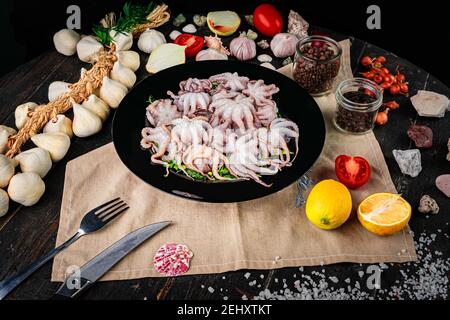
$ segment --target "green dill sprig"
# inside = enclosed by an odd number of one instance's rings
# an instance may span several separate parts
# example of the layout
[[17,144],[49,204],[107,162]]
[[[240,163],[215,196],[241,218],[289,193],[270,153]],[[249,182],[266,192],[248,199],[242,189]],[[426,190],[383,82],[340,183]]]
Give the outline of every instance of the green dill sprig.
[[94,25],[93,30],[94,35],[96,36],[103,45],[110,45],[112,42],[112,38],[110,34],[110,28],[106,28],[100,25]]

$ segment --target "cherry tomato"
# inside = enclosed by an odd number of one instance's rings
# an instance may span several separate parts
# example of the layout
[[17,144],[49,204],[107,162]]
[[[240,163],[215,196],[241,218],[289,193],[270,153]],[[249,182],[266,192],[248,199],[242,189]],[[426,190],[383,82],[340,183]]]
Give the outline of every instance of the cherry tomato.
[[256,29],[265,36],[272,37],[277,34],[281,32],[283,27],[283,21],[282,17],[280,13],[274,6],[270,4],[265,3],[260,5],[254,10],[253,17],[254,24]]
[[400,90],[400,89],[399,85],[395,84],[390,87],[390,92],[392,95],[396,95],[399,94]]
[[346,155],[341,155],[336,158],[335,163],[335,170],[338,180],[346,186],[351,189],[356,189],[362,186],[368,182],[371,172],[370,166],[367,160],[361,157],[354,157]]
[[181,34],[175,39],[174,43],[178,45],[185,46],[186,46],[185,51],[186,58],[194,57],[203,47],[204,43],[204,39],[202,37],[189,34]]
[[386,62],[386,58],[384,56],[380,56],[376,58],[376,61],[380,63],[380,64],[384,64]]
[[405,83],[403,83],[399,85],[400,91],[403,93],[407,93],[409,90],[409,88],[407,84]]
[[363,76],[364,77],[368,79],[373,79],[375,75],[375,73],[371,71],[369,71],[361,73]]
[[404,74],[398,73],[396,77],[396,78],[399,82],[403,82],[407,79],[406,78]]
[[389,75],[390,73],[390,72],[387,68],[383,67],[382,69],[381,67],[381,72],[386,75]]
[[369,67],[372,63],[372,58],[368,56],[364,56],[361,60],[361,65],[366,66],[364,67]]
[[376,83],[380,83],[383,82],[383,77],[380,75],[375,75],[373,79]]
[[384,90],[385,90],[389,88],[392,84],[390,82],[386,82],[386,81],[382,83],[381,82],[380,87]]

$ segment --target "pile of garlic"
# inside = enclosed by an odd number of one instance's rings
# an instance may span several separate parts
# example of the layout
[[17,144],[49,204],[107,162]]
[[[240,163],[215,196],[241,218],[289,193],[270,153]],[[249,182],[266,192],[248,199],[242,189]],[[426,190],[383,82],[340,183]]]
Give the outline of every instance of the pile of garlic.
[[[128,36],[120,34],[113,37],[116,48],[115,55],[117,59],[108,77],[103,78],[101,87],[92,94],[80,104],[72,102],[73,112],[73,120],[63,114],[59,114],[45,125],[42,132],[33,136],[31,140],[36,147],[20,153],[12,159],[4,155],[8,150],[8,138],[17,133],[15,129],[0,124],[0,218],[8,212],[10,199],[24,206],[31,206],[37,203],[45,192],[45,184],[43,180],[55,162],[62,160],[67,153],[71,144],[72,137],[88,137],[97,133],[102,129],[103,123],[108,117],[110,113],[110,108],[117,108],[130,89],[134,86],[136,79],[135,71],[140,67],[140,58],[138,53],[130,50],[133,39]],[[73,32],[61,30],[54,36],[55,46],[58,52],[68,55],[77,51],[80,59],[87,62],[93,62],[92,57],[100,50],[105,49],[95,38],[90,36],[78,39]],[[29,114],[39,106],[32,101],[18,106],[15,110],[15,124],[18,130],[24,127],[29,118]],[[53,101],[65,93],[71,90],[71,83],[56,81],[49,85],[48,92],[49,101]],[[87,70],[81,69],[81,76]]]

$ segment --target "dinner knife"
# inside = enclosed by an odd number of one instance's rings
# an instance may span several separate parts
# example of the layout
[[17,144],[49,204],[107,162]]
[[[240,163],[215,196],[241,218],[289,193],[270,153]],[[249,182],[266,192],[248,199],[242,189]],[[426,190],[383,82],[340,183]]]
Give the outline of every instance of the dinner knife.
[[52,298],[56,300],[77,298],[76,297],[81,293],[91,286],[115,265],[133,250],[146,240],[171,224],[171,221],[165,221],[146,226],[136,230],[127,235],[103,251],[69,276],[67,278]]

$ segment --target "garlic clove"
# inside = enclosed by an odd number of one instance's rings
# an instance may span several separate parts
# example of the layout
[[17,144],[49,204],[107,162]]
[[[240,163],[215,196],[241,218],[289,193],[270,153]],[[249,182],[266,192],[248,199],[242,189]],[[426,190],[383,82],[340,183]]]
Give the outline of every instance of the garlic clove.
[[57,162],[64,158],[68,151],[71,143],[70,138],[66,134],[60,133],[42,133],[31,137],[32,142],[37,146],[43,149],[48,151],[53,162]]
[[132,70],[128,68],[123,66],[118,60],[117,62],[115,62],[110,74],[110,78],[121,83],[129,89],[133,87],[136,82],[137,78],[135,74]]
[[5,156],[1,154],[0,155],[0,188],[2,188],[6,187],[9,183],[15,172],[15,168],[17,164],[17,161]]
[[188,24],[182,28],[182,31],[186,33],[190,33],[192,34],[196,32],[197,32],[197,28],[192,24]]
[[74,134],[78,137],[87,137],[95,134],[99,132],[102,127],[102,123],[101,118],[91,111],[81,105],[77,104],[73,104],[74,119],[73,122],[73,130]]
[[112,108],[117,108],[121,102],[128,92],[128,89],[123,85],[121,83],[111,79],[108,77],[104,77],[102,83],[100,90],[100,98],[105,102]]
[[89,63],[93,63],[95,59],[96,54],[100,51],[104,49],[103,45],[94,37],[92,36],[86,36],[81,39],[77,44],[77,51],[78,57],[81,61]]
[[41,148],[34,148],[23,152],[17,155],[14,159],[18,161],[22,172],[33,172],[38,174],[42,178],[44,178],[50,170],[52,166],[52,161],[49,152]]
[[73,137],[72,124],[72,123],[71,119],[65,116],[66,115],[59,114],[56,118],[49,121],[45,126],[43,130],[44,133],[57,133],[57,132],[66,134],[67,135],[71,138]]
[[175,41],[175,39],[182,33],[177,30],[173,30],[169,35],[169,38],[174,41]]
[[265,63],[260,64],[260,66],[273,70],[277,70],[276,69],[270,62],[263,62]]
[[110,113],[110,109],[108,105],[101,99],[97,96],[93,94],[91,95],[90,95],[88,99],[82,103],[82,106],[91,111],[101,118],[103,122],[107,119]]
[[7,193],[7,192],[2,189],[0,189],[0,217],[1,217],[5,216],[9,209],[9,197]]
[[70,91],[70,90],[69,86],[72,84],[61,81],[55,81],[50,84],[48,90],[48,98],[50,102],[51,102],[57,99],[64,94]]
[[17,133],[15,129],[2,125],[0,125],[0,154],[4,153],[8,148],[8,141],[9,137],[16,134]]
[[77,44],[81,38],[79,34],[73,30],[67,29],[63,29],[54,34],[53,40],[56,50],[60,53],[67,56],[71,56],[75,54],[77,50]]
[[138,43],[138,48],[142,51],[146,53],[150,53],[155,49],[166,42],[164,35],[160,32],[156,30],[152,29],[148,29],[142,33],[139,38]]
[[208,48],[197,53],[196,57],[196,61],[216,60],[228,60],[228,56],[225,54],[214,49],[210,48]]
[[128,32],[119,32],[115,30],[110,30],[109,34],[112,38],[112,40],[116,47],[116,51],[122,51],[131,49],[131,48],[133,44],[133,37],[132,33]]
[[140,57],[138,53],[134,51],[118,51],[120,52],[116,52],[116,56],[119,62],[124,66],[134,71],[135,72],[139,69],[140,65]]
[[45,192],[45,184],[41,178],[37,173],[31,172],[24,173],[20,173],[16,175],[12,178],[8,187],[8,193],[10,198],[14,201],[25,206],[31,206],[37,203]]

